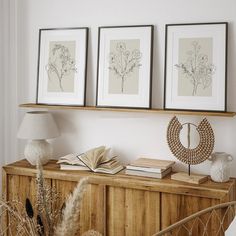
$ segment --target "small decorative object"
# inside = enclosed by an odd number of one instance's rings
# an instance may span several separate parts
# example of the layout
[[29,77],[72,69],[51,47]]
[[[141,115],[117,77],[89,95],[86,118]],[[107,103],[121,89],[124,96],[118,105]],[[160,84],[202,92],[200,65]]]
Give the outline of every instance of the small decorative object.
[[[57,206],[57,201],[60,200],[60,194],[52,187],[46,184],[40,163],[37,167],[37,177],[36,181],[37,191],[36,202],[35,207],[27,197],[25,204],[18,201],[13,201],[7,202],[0,199],[0,222],[3,222],[4,217],[8,216],[6,224],[0,226],[0,235],[5,235],[7,232],[9,235],[42,236],[46,235],[49,236],[74,236],[78,235],[79,227],[78,223],[80,210],[81,208],[83,196],[89,184],[89,178],[82,178],[72,193],[60,209],[51,206]],[[90,230],[82,234],[85,236],[102,236],[98,231]]]
[[229,161],[230,163],[233,159],[234,158],[230,155],[224,152],[216,152],[212,154],[211,155],[208,159],[208,160],[212,161],[212,166],[210,171],[211,177],[212,180],[216,182],[226,182],[229,180],[230,176],[230,168]]
[[35,111],[33,112],[27,112],[25,115],[18,132],[18,138],[23,139],[29,139],[28,143],[25,148],[24,154],[26,159],[30,162],[31,165],[36,165],[39,160],[42,165],[47,163],[52,157],[53,151],[51,144],[44,139],[51,139],[59,136],[60,134],[52,115],[50,113],[42,111]]
[[127,26],[105,27],[99,27],[99,38],[97,80],[97,96],[96,105],[102,107],[120,107],[143,108],[151,108],[151,88],[152,66],[153,34],[153,25],[141,25],[139,26]]
[[[182,173],[172,174],[171,178],[187,182],[196,183],[200,183],[206,180],[206,176],[192,175],[190,172],[190,165],[194,165],[199,164],[207,159],[211,154],[213,150],[214,146],[214,133],[210,124],[205,117],[197,127],[195,124],[187,123],[181,124],[175,115],[169,123],[167,131],[167,139],[168,145],[170,149],[174,156],[182,162],[188,164],[189,168],[188,174]],[[199,135],[200,139],[198,146],[194,148],[190,148],[190,144],[191,142],[190,138],[191,126],[194,126]],[[184,125],[187,125],[188,130],[187,137],[188,143],[188,147],[185,147],[181,142],[180,137],[180,133]]]
[[176,24],[166,25],[166,43],[165,66],[165,87],[164,108],[167,109],[193,110],[222,111],[226,111],[226,98],[227,52],[227,30],[228,24],[224,22],[222,23]]
[[63,28],[59,29],[40,29],[39,34],[39,47],[38,70],[37,100],[37,104],[66,105],[73,105],[84,106],[85,102],[86,73],[87,55],[88,28]]

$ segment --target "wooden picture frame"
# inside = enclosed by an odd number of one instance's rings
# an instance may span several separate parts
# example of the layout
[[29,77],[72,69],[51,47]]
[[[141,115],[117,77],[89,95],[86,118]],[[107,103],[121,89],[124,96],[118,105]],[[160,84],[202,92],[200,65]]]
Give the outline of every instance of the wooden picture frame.
[[80,28],[56,28],[40,29],[39,32],[38,66],[37,81],[37,95],[36,104],[59,105],[85,106],[86,88],[87,58],[88,42],[88,27],[82,27]]
[[228,22],[217,22],[215,23],[201,23],[179,24],[166,24],[165,41],[165,64],[164,109],[173,110],[213,111],[224,112],[226,111],[227,95],[227,84],[226,80],[227,76],[227,42]]
[[96,105],[97,107],[136,108],[151,108],[151,89],[153,46],[153,25],[134,25],[132,26],[111,26],[99,27],[98,46],[97,82],[97,88]]

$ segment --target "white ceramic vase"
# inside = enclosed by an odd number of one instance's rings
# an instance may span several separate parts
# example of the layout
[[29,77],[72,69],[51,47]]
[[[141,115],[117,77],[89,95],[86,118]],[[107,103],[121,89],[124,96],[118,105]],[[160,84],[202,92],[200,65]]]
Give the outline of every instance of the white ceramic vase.
[[233,157],[230,155],[224,152],[214,152],[208,159],[208,160],[212,161],[212,164],[210,172],[211,178],[213,181],[218,182],[226,182],[229,180],[230,176],[230,167],[229,163],[233,160]]
[[52,157],[53,150],[51,145],[45,140],[30,140],[32,141],[28,141],[28,143],[25,148],[24,154],[26,159],[30,162],[31,165],[37,165],[37,162],[40,162],[42,166],[43,165],[46,164]]

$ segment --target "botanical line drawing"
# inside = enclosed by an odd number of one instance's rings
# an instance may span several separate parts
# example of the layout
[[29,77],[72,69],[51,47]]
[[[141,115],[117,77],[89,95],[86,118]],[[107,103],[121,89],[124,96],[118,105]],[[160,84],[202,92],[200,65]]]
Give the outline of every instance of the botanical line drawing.
[[45,67],[46,70],[48,75],[48,79],[51,80],[52,73],[54,75],[55,75],[58,80],[60,89],[63,93],[64,90],[62,82],[66,77],[67,76],[72,74],[73,73],[77,73],[77,69],[74,61],[71,55],[69,48],[61,44],[55,44],[50,53],[50,55],[48,63]]
[[187,53],[187,57],[186,61],[175,65],[178,69],[182,71],[186,78],[190,80],[190,81],[193,85],[192,93],[192,97],[196,95],[200,84],[203,89],[207,88],[211,85],[212,81],[212,76],[215,72],[216,68],[213,64],[209,63],[209,59],[208,55],[201,52],[201,46],[198,41],[193,41],[191,45],[193,49],[188,51]]
[[133,73],[135,68],[138,68],[142,66],[140,62],[142,55],[140,51],[141,50],[135,49],[131,51],[127,49],[126,48],[126,44],[123,42],[118,42],[116,45],[116,51],[109,54],[109,70],[113,71],[117,76],[117,77],[121,79],[121,93],[124,93],[125,80],[129,78],[129,76]]

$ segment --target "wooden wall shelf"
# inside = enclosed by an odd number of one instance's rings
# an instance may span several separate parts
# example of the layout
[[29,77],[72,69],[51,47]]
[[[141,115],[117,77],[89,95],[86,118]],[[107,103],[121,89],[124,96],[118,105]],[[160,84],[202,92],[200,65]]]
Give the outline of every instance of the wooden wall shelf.
[[154,109],[140,109],[120,108],[106,108],[91,106],[80,107],[78,106],[73,106],[53,105],[48,105],[40,104],[28,103],[26,104],[20,104],[19,107],[25,108],[40,109],[44,109],[65,110],[67,109],[72,110],[79,110],[98,111],[102,111],[123,112],[131,112],[148,113],[167,114],[184,115],[205,116],[213,116],[230,117],[234,117],[236,114],[236,112],[221,112],[193,111],[172,110]]

